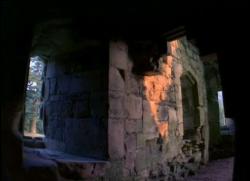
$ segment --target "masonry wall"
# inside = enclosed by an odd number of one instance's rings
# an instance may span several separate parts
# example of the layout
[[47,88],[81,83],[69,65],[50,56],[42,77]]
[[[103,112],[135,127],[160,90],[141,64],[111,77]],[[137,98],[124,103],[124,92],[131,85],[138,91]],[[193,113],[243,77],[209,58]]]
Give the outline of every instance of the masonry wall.
[[[111,167],[107,172],[107,178],[112,178],[115,180],[121,180],[121,175],[123,175],[124,180],[141,179],[147,178],[152,180],[156,179],[180,179],[192,173],[198,168],[201,163],[207,162],[208,158],[208,128],[207,119],[206,96],[203,67],[199,57],[198,50],[183,37],[182,38],[168,43],[168,55],[161,58],[160,63],[161,70],[158,75],[144,76],[136,75],[132,73],[133,63],[128,54],[128,46],[123,42],[110,42],[109,88],[109,152],[111,160]],[[199,112],[199,125],[196,129],[196,138],[192,140],[183,140],[183,117],[181,87],[180,77],[184,74],[188,74],[192,76],[197,83],[197,91],[199,96],[197,108]]]
[[[159,58],[159,72],[151,74],[136,74],[134,70],[144,70],[144,68],[139,67],[144,62],[139,62],[129,53],[132,47],[124,42],[118,41],[104,42],[84,39],[80,32],[70,28],[65,22],[55,23],[51,22],[42,26],[34,38],[32,55],[42,54],[46,59],[46,64],[44,80],[42,116],[45,124],[45,138],[46,150],[38,153],[34,150],[24,152],[26,160],[29,164],[29,159],[42,153],[43,156],[38,156],[41,163],[34,161],[34,165],[40,165],[38,170],[41,175],[57,176],[57,180],[63,179],[116,180],[176,180],[181,179],[195,172],[201,164],[206,163],[208,159],[208,131],[206,93],[203,66],[200,60],[198,51],[185,37],[165,43],[168,48],[167,54]],[[195,125],[193,137],[184,139],[184,123],[187,119],[183,114],[183,110],[181,76],[187,77],[196,84],[197,99],[195,107],[199,123]],[[47,155],[46,149],[58,151],[78,156],[71,160],[67,158],[61,159]],[[48,168],[53,168],[53,172],[43,171],[42,166],[45,161]],[[96,157],[96,160],[82,160],[83,157]],[[138,52],[140,58],[144,57],[143,52]],[[151,43],[147,40],[146,46]],[[147,65],[149,60],[144,60]],[[145,52],[147,57],[150,53]]]
[[38,55],[42,56],[45,62],[45,66],[43,78],[43,85],[42,98],[43,106],[41,109],[41,116],[44,122],[45,142],[46,148],[58,151],[85,157],[91,157],[103,159],[107,159],[107,150],[108,104],[108,50],[106,41],[89,40],[79,35],[76,30],[74,34],[71,27],[67,26],[67,22],[56,22],[51,21],[37,26],[33,42],[32,55]]
[[[66,63],[61,63],[62,59],[59,57],[49,60],[46,67],[46,71],[44,83],[44,93],[43,106],[46,141],[47,148],[83,156],[88,156],[100,158],[106,158],[107,154],[107,115],[108,95],[107,88],[108,82],[107,71],[104,66],[98,66],[99,61],[101,62],[100,56],[94,60],[90,61],[88,56],[84,54],[78,58],[64,55],[63,58],[67,58]],[[100,53],[97,48],[96,53]]]

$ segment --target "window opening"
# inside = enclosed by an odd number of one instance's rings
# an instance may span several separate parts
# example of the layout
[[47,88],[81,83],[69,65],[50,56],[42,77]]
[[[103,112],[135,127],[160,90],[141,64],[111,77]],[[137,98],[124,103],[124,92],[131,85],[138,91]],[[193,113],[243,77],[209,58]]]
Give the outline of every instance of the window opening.
[[26,89],[25,109],[24,124],[24,128],[23,132],[24,136],[31,137],[44,137],[43,122],[39,115],[40,115],[40,110],[42,101],[41,96],[41,92],[43,80],[42,78],[43,74],[44,64],[41,59],[40,57],[36,56],[30,58],[29,70],[28,81]]

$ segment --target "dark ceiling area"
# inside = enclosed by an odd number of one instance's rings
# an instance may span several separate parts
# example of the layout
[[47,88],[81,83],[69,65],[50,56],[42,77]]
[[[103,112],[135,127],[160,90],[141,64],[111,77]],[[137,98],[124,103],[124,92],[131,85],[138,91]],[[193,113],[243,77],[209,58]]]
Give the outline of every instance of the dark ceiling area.
[[42,1],[37,1],[26,3],[22,1],[6,1],[2,4],[1,29],[6,54],[10,51],[14,49],[22,55],[20,47],[25,48],[29,51],[28,39],[32,39],[32,31],[35,24],[52,19],[70,19],[72,22],[71,26],[75,27],[77,31],[81,31],[84,36],[98,39],[103,38],[108,39],[112,38],[137,39],[158,39],[165,33],[181,26],[183,26],[188,39],[192,40],[200,50],[201,56],[211,53],[217,53],[219,57],[219,62],[222,79],[222,84],[225,94],[226,113],[230,116],[234,115],[234,110],[231,103],[227,103],[228,100],[233,101],[233,94],[227,90],[231,90],[231,80],[235,78],[231,72],[235,72],[235,60],[240,61],[239,56],[243,54],[236,53],[236,51],[242,52],[242,49],[247,48],[241,44],[244,43],[247,34],[248,10],[244,5],[238,6],[234,4],[232,5],[228,3],[223,6],[210,5],[202,4],[202,6],[187,4],[177,4],[173,5],[168,3],[161,4],[157,3],[131,4],[119,2],[115,4],[107,4],[93,1],[87,5],[74,2],[61,3]]
[[6,32],[12,28],[20,28],[31,27],[36,23],[45,21],[51,19],[71,19],[78,28],[88,36],[98,37],[98,38],[122,35],[130,39],[151,39],[161,35],[179,26],[184,26],[189,39],[194,39],[201,52],[202,55],[222,49],[227,38],[227,35],[231,35],[241,26],[245,26],[247,23],[241,23],[246,17],[247,10],[243,5],[241,9],[234,6],[216,6],[211,3],[209,7],[205,5],[201,6],[186,5],[182,5],[177,4],[173,5],[167,2],[162,4],[158,3],[146,3],[140,4],[119,2],[108,4],[97,2],[93,2],[86,4],[74,1],[65,3],[61,2],[60,3],[44,1],[36,1],[28,3],[9,1],[5,1],[2,6],[3,12],[2,19],[4,23],[10,24],[10,28],[6,27]]
[[[83,36],[97,38],[95,39],[105,38],[107,39],[119,37],[126,39],[157,39],[165,33],[181,26],[185,28],[188,39],[192,40],[200,50],[202,56],[207,54],[216,52],[219,57],[219,62],[222,75],[222,84],[224,84],[226,98],[229,94],[226,90],[231,86],[226,84],[227,78],[223,74],[227,76],[232,76],[230,66],[234,67],[234,60],[232,53],[239,49],[242,51],[243,46],[235,46],[246,42],[242,39],[247,36],[247,23],[248,18],[247,13],[248,9],[243,4],[239,7],[235,4],[225,3],[225,6],[217,6],[211,3],[209,5],[203,4],[199,5],[185,4],[181,5],[177,3],[174,5],[167,2],[163,4],[157,3],[142,3],[144,4],[135,3],[131,4],[122,2],[118,2],[110,4],[97,2],[94,1],[87,4],[72,1],[67,3],[50,1],[37,1],[23,3],[26,1],[4,1],[1,6],[2,10],[1,21],[1,33],[6,50],[5,51],[8,55],[8,51],[14,48],[22,54],[20,47],[25,47],[28,52],[27,40],[32,38],[32,31],[35,24],[52,19],[70,19],[72,22],[71,26],[75,26],[77,31],[82,31]],[[231,114],[230,104],[225,111]],[[236,54],[238,59],[240,54]]]

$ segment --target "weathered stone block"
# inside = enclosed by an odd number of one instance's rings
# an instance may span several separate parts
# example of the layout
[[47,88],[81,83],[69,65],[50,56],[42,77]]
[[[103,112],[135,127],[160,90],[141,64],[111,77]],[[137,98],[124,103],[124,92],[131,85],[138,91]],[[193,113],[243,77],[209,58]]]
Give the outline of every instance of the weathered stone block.
[[143,130],[143,121],[141,118],[140,120],[136,120],[137,128],[137,133],[141,133]]
[[[71,79],[70,88],[70,92],[71,94],[75,94],[79,93],[86,92],[90,91],[90,86],[91,88],[90,81],[92,80],[88,80],[85,76],[72,76]],[[94,79],[93,81],[95,81]]]
[[159,120],[163,121],[167,121],[169,116],[168,113],[168,106],[163,106],[159,105],[158,107],[157,114],[158,112],[158,116],[157,116]]
[[111,159],[111,160],[115,160],[123,158],[124,154],[125,154],[124,145],[124,124],[122,120],[113,119],[109,119],[108,137],[109,147],[109,155]]
[[110,45],[109,56],[110,54],[110,65],[111,65],[118,68],[125,70],[127,69],[128,59],[127,49],[127,45],[125,43],[121,42],[111,42]]
[[[66,136],[64,137],[66,148],[65,152],[66,152],[82,156],[90,156],[95,157],[104,158],[106,154],[107,148],[106,142],[107,142],[105,138],[107,134],[107,130],[105,129],[101,123],[101,120],[94,118],[91,118],[87,119],[65,119],[65,131],[62,133]],[[89,144],[89,139],[91,139],[91,144]]]
[[[72,116],[73,113],[71,112],[73,111],[72,108],[72,102],[69,100],[65,99],[64,101],[57,102],[57,104],[59,109],[57,113],[60,117],[64,118],[68,118]],[[85,111],[86,107],[87,106],[83,107],[81,106],[85,106],[81,104],[83,103],[79,103],[78,108],[74,107],[76,112],[74,113],[78,112],[78,116],[82,115],[84,111],[86,113]]]
[[62,66],[59,66],[61,65],[55,62],[50,62],[46,64],[46,76],[47,78],[51,78],[61,76],[63,76],[64,72],[64,70]]
[[183,136],[184,134],[184,127],[183,122],[179,122],[178,126],[178,130],[179,136]]
[[134,95],[129,95],[127,99],[127,109],[129,114],[129,118],[132,119],[142,119],[142,98]]
[[146,100],[155,102],[159,102],[158,103],[166,100],[167,97],[166,92],[167,91],[161,90],[163,91],[159,90],[147,90],[149,91],[145,91],[144,94],[146,96],[144,96]]
[[146,169],[144,169],[138,173],[139,177],[137,177],[136,176],[135,181],[139,181],[143,180],[148,179],[148,178],[150,174],[149,175],[149,171],[146,167]]
[[112,161],[112,163],[109,169],[107,169],[105,177],[105,181],[108,180],[106,181],[113,180],[120,180],[123,174],[123,161],[119,160],[115,161]]
[[174,57],[170,55],[165,55],[167,56],[164,56],[162,60],[162,64],[161,64],[163,67],[167,65],[171,67],[173,65],[174,61]]
[[173,108],[169,108],[168,110],[169,118],[169,122],[177,122],[178,121],[177,118],[177,114],[175,109]]
[[109,90],[120,91],[125,91],[125,81],[122,76],[118,69],[113,67],[110,67],[109,70]]
[[130,152],[131,153],[136,151],[136,134],[127,134],[125,137],[126,152]]
[[205,123],[205,119],[206,115],[205,110],[203,106],[199,106],[198,108],[197,106],[197,112],[200,123],[200,124],[204,124]]
[[151,107],[149,102],[147,101],[143,101],[143,133],[145,133],[146,134],[148,139],[153,138],[158,136],[158,131],[156,123],[156,120],[154,120],[154,116],[153,118]]
[[157,141],[157,138],[153,138],[155,139],[147,140],[146,143],[146,153],[148,160],[152,163],[150,164],[154,163],[158,163],[156,162],[159,161],[160,157],[160,153],[159,148],[160,146]]
[[[171,79],[172,75],[172,63],[167,64],[163,63],[161,66],[162,71],[165,77],[169,79]],[[169,60],[166,62],[171,62]],[[172,58],[167,58],[169,59],[173,58],[171,57]]]
[[172,86],[170,87],[174,89],[172,91],[171,89],[168,93],[168,97],[167,95],[168,98],[168,100],[171,104],[175,104],[176,102],[176,93],[177,95],[176,91],[175,86]]
[[125,128],[127,133],[133,133],[137,132],[137,120],[133,120],[127,119],[125,122]]
[[125,105],[124,98],[125,100],[125,97],[123,93],[115,91],[109,91],[109,117],[112,118],[126,118],[128,115]]
[[184,56],[183,55],[182,51],[183,53],[182,49],[178,48],[177,47],[175,56],[180,59]]
[[146,143],[146,139],[144,134],[143,133],[139,133],[139,135],[138,133],[136,139],[137,137],[137,149],[141,149],[145,147]]
[[[144,100],[143,101],[143,120],[153,120],[153,115],[151,106],[151,102]],[[153,102],[152,103],[153,105]]]
[[62,77],[58,77],[57,80],[57,94],[68,94],[70,92],[71,86],[71,76],[60,76]]
[[198,152],[193,153],[194,162],[199,163],[201,161],[202,155],[200,151],[196,151]]
[[67,100],[63,100],[65,101],[52,101],[46,102],[45,106],[46,114],[50,116],[55,116],[66,117],[70,117],[72,112],[72,106],[71,101]]
[[144,85],[145,89],[143,93],[144,93],[145,100],[146,99],[150,101],[158,102],[158,103],[162,101],[166,100],[166,90],[168,90],[169,86],[172,82],[173,81],[169,78],[164,77],[166,76],[160,75],[156,75],[158,76],[145,76],[144,79]]
[[57,115],[60,111],[60,107],[56,104],[59,102],[55,101],[47,101],[45,104],[45,109],[46,115],[52,116]]
[[137,172],[141,172],[143,170],[147,168],[147,160],[146,153],[144,149],[139,149],[141,150],[137,150],[136,153],[135,168]]
[[52,95],[56,94],[56,90],[57,86],[56,84],[57,84],[56,78],[51,78],[50,80],[49,78],[49,83],[50,85],[49,90],[49,94]]
[[132,170],[134,169],[136,156],[136,151],[132,152],[127,152],[125,156],[125,160],[124,164],[125,168]]
[[188,49],[186,49],[187,54],[189,57],[193,57],[193,55],[192,50]]
[[80,118],[89,117],[90,115],[90,111],[89,104],[88,100],[81,100],[76,102],[75,102],[73,106],[73,117],[76,118]]
[[183,72],[183,68],[181,64],[177,63],[175,63],[174,66],[174,72],[175,76],[177,79],[180,78]]
[[140,87],[142,84],[142,80],[136,78],[135,75],[131,74],[128,74],[127,77],[126,85],[126,89],[127,93],[131,94],[140,95],[140,91],[141,87]]
[[123,180],[126,181],[132,181],[132,178],[130,176],[130,170],[128,168],[124,167],[123,168]]
[[64,132],[64,128],[61,126],[63,125],[57,124],[58,125],[56,129],[58,130],[54,131],[53,135],[54,133],[54,139],[58,141],[62,141],[63,143],[64,139],[63,140],[64,136],[63,134]]
[[178,51],[176,51],[179,47],[179,41],[178,40],[174,40],[170,42],[168,42],[168,45],[169,49],[168,50],[169,54],[170,54],[176,57],[179,56],[175,53]]

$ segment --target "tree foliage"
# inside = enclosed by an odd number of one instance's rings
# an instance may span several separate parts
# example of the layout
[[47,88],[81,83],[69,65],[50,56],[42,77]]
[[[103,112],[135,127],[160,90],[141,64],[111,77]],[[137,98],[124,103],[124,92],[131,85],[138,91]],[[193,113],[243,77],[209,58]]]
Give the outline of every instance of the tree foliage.
[[43,67],[44,67],[43,63],[40,59],[39,57],[32,57],[30,61],[29,74],[27,87],[26,92],[25,114],[24,128],[24,132],[28,133],[39,134],[43,134],[43,122],[39,117],[40,108],[41,104],[41,92],[43,80],[42,81]]

